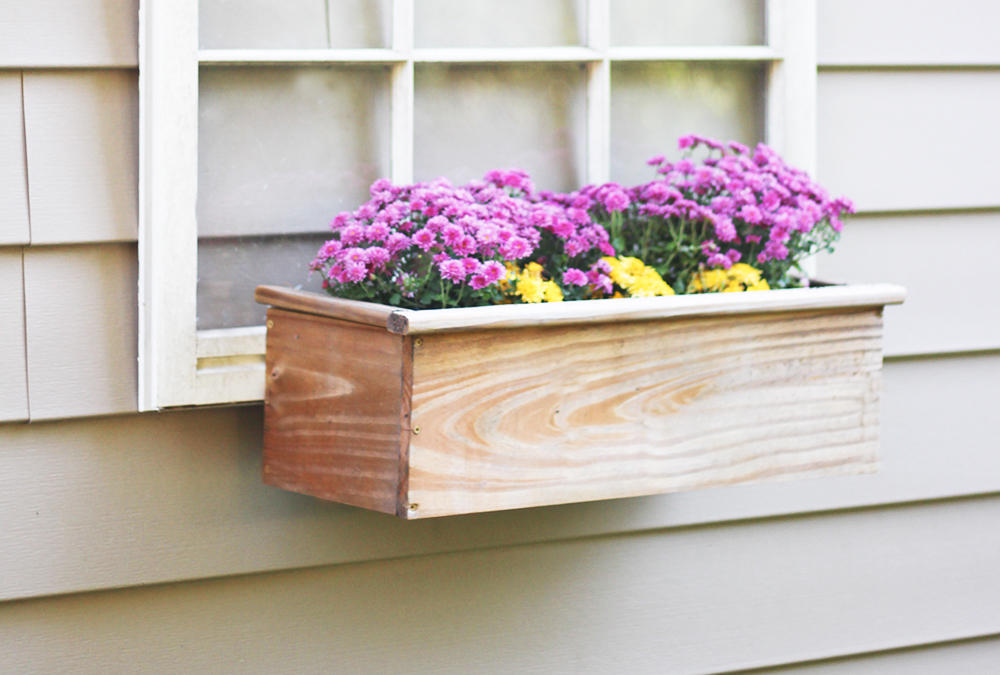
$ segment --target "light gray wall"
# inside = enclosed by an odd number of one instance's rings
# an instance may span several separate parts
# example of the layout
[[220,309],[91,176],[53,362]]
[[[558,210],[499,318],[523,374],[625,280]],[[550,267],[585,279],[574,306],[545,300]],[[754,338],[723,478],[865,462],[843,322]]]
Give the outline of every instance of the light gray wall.
[[992,288],[992,251],[1000,248],[1000,196],[992,163],[1000,58],[982,20],[994,5],[968,0],[943,17],[937,4],[820,1],[819,178],[835,191],[854,195],[865,213],[851,222],[837,255],[820,263],[830,279],[899,281],[912,290],[906,306],[888,310],[883,427],[884,468],[878,475],[734,488],[408,523],[265,487],[259,481],[260,406],[137,415],[135,411],[135,2],[89,1],[21,3],[0,27],[0,543],[0,643],[12,672],[202,671],[404,671],[688,672],[792,664],[796,670],[855,672],[982,672],[998,655],[999,633],[1000,455],[994,419],[1000,374],[1000,315]]

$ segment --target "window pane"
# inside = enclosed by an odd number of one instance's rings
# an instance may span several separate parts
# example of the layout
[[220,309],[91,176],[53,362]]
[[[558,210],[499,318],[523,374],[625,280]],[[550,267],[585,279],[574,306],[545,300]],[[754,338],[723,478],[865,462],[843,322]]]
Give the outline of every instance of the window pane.
[[416,47],[523,47],[577,45],[582,44],[585,35],[586,15],[585,0],[507,0],[500,2],[494,0],[416,0],[414,22]]
[[212,236],[321,231],[337,211],[354,207],[366,198],[370,182],[389,173],[389,78],[387,69],[379,67],[227,67],[201,69],[199,110],[199,179],[198,212],[199,234]]
[[370,182],[389,173],[388,70],[381,67],[229,67],[201,69],[199,110],[199,189],[198,200],[199,246],[198,328],[213,328],[256,324],[264,316],[253,300],[253,287],[261,282],[296,286],[305,282],[306,266],[329,230],[329,221],[341,210],[352,209],[367,199]]
[[320,234],[291,236],[239,237],[199,240],[197,304],[197,328],[205,329],[260,325],[264,323],[266,308],[252,301],[256,285],[265,284],[298,287],[306,290],[321,291],[321,277],[317,274],[309,275],[308,265],[327,236]]
[[229,48],[367,48],[388,46],[391,33],[391,0],[199,0],[199,41],[202,48],[224,49]]
[[611,0],[611,44],[616,46],[689,45],[759,45],[765,43],[764,0],[650,0]]
[[654,175],[644,161],[659,153],[677,159],[677,138],[691,132],[727,140],[736,140],[753,145],[764,137],[764,68],[759,65],[684,64],[664,63],[619,63],[612,67],[611,146],[611,180],[632,184],[650,180]]
[[520,168],[529,172],[540,189],[569,190],[579,185],[584,178],[586,116],[584,67],[577,65],[532,65],[509,66],[421,66],[416,73],[415,114],[415,177],[422,181],[444,176],[457,183],[480,177],[487,171],[496,168]]

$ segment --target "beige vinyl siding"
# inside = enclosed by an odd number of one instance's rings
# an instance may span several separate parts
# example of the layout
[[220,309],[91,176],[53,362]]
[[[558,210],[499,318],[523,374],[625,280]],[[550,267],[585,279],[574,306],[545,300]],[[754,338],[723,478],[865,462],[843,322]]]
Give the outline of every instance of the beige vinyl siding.
[[138,145],[137,76],[135,70],[84,70],[80,71],[26,71],[24,79],[24,106],[33,244],[42,244],[120,240],[135,240],[137,225],[137,149]]
[[0,532],[0,597],[25,597],[221,575],[330,564],[470,548],[700,524],[777,515],[1000,492],[1000,461],[993,428],[994,391],[1000,375],[1000,354],[896,361],[886,365],[883,412],[883,467],[877,475],[759,485],[412,522],[305,497],[263,485],[260,480],[261,409],[257,406],[0,427],[0,447],[4,447],[4,469],[0,476],[0,521],[12,524]]
[[851,219],[834,254],[821,258],[819,265],[823,278],[841,281],[892,281],[908,288],[908,298],[903,305],[886,309],[885,317],[885,353],[890,355],[1000,349],[1000,314],[991,272],[995,265],[996,252],[1000,250],[1000,209],[995,210],[910,214],[863,215]]
[[26,177],[22,97],[22,76],[20,71],[14,70],[6,71],[0,70],[0,205],[0,245],[28,243],[30,236],[28,214],[27,181]]
[[907,211],[936,209],[999,207],[1000,199],[993,159],[1000,154],[1000,135],[994,132],[1000,116],[1000,68],[995,69],[909,70],[848,70],[822,71],[818,79],[818,179],[833,192],[851,195],[861,211]]
[[994,2],[978,0],[952,0],[945,2],[934,0],[818,0],[818,57],[821,65],[861,65],[1000,65],[1000,42],[996,38],[996,27],[1000,21],[1000,5]]
[[995,581],[1000,558],[1000,496],[947,502],[492,549],[158,587],[12,603],[0,608],[0,632],[17,645],[4,664],[16,672],[128,670],[206,672],[469,672],[646,673],[701,672],[785,663],[995,633],[1000,629],[1000,586]]
[[135,244],[103,244],[99,245],[28,247],[24,255],[24,274],[30,403],[33,420],[136,411],[136,351],[137,277]]
[[[22,276],[22,251],[20,247],[2,247],[0,251],[0,422],[26,420],[28,416],[28,403],[25,358],[24,303]],[[0,425],[0,437],[2,437],[4,427]],[[4,459],[0,451],[0,462]]]
[[0,16],[0,67],[21,66],[35,68],[66,67],[137,67],[137,53],[138,0],[35,0],[25,1],[10,0],[3,3],[3,10]]

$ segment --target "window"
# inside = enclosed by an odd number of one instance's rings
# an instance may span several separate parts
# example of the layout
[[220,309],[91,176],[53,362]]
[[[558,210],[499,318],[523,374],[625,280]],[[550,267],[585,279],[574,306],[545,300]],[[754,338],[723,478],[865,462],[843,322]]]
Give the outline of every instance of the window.
[[695,132],[752,142],[762,136],[799,167],[813,169],[815,136],[815,2],[804,0],[675,0],[571,0],[491,2],[487,0],[372,0],[366,3],[315,0],[283,1],[177,0],[168,4],[144,0],[140,7],[140,409],[261,400],[264,386],[262,310],[252,304],[252,287],[284,273],[291,282],[304,281],[304,268],[336,212],[360,203],[371,180],[386,175],[398,183],[444,176],[462,182],[495,167],[519,166],[528,170],[542,189],[569,189],[586,182],[632,182],[645,178],[643,159],[672,149],[678,135]]

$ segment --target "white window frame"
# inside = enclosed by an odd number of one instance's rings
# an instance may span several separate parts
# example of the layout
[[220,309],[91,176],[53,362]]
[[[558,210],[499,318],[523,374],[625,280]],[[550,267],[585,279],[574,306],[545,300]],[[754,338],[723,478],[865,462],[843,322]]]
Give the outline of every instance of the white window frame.
[[144,411],[180,406],[261,401],[264,390],[264,327],[205,330],[196,329],[198,227],[196,220],[198,145],[198,81],[200,64],[386,64],[391,70],[390,178],[399,184],[412,181],[414,134],[414,63],[578,63],[587,65],[587,181],[606,182],[610,171],[611,64],[618,62],[745,62],[767,64],[766,140],[792,163],[811,172],[815,169],[816,125],[816,0],[769,0],[766,6],[766,46],[674,47],[612,47],[609,43],[609,0],[587,0],[587,45],[578,47],[414,49],[413,0],[393,0],[392,45],[387,49],[250,49],[198,50],[198,0],[140,0],[139,65],[140,118],[139,167],[139,409]]

